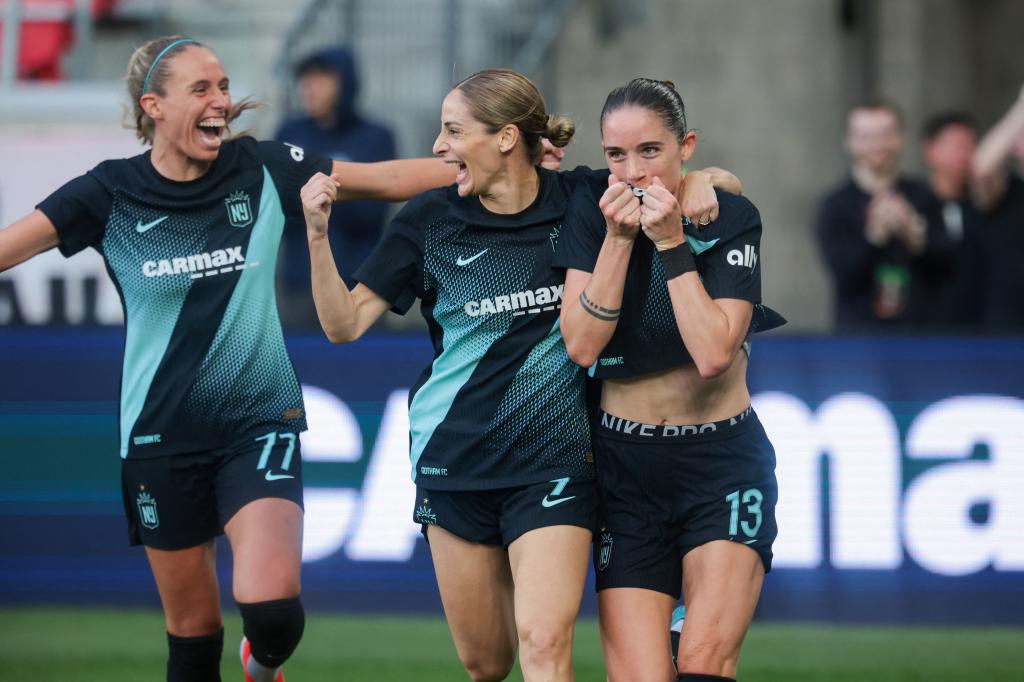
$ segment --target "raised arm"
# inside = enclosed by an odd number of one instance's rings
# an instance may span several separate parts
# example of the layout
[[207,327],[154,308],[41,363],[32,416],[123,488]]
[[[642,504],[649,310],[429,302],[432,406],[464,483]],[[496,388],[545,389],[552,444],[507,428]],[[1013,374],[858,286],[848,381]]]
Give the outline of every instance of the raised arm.
[[654,183],[645,196],[641,211],[641,224],[646,235],[653,241],[664,266],[668,289],[678,327],[684,343],[702,377],[709,378],[719,375],[731,365],[747,334],[754,306],[750,301],[735,299],[712,299],[705,288],[697,271],[696,264],[680,225],[680,208],[674,194],[669,192],[656,177]]
[[592,272],[571,269],[567,270],[560,317],[562,334],[570,357],[576,364],[585,367],[593,365],[614,334],[622,304],[624,286],[631,254],[639,228],[640,202],[629,187],[613,174],[608,177],[609,187],[600,200],[599,205],[606,221],[607,231]]
[[60,242],[58,234],[53,224],[47,216],[37,209],[7,227],[0,230],[0,272],[7,270],[41,253],[57,246]]
[[307,227],[307,236],[310,253],[313,297],[321,325],[331,343],[346,343],[359,339],[389,307],[389,303],[361,283],[350,292],[338,272],[328,239],[327,229],[332,203],[337,200],[340,182],[336,174],[329,177],[319,173],[310,179],[301,191],[302,204]]
[[337,178],[337,191],[335,201],[366,199],[388,201],[405,201],[430,189],[454,183],[456,171],[439,158],[419,158],[369,163],[348,162],[335,160],[332,167],[332,176]]
[[972,165],[972,196],[978,207],[984,211],[993,209],[1002,199],[1006,191],[1008,180],[1006,165],[1014,147],[1024,134],[1024,86],[1017,99],[1000,121],[983,137],[975,152]]
[[[627,185],[611,174],[608,189],[598,202],[608,227],[592,273],[571,268],[567,270],[561,319],[561,328],[571,360],[587,368],[595,362],[614,334],[619,316],[628,266],[634,243],[639,230],[641,204]],[[731,173],[717,169],[690,172],[681,182],[681,202],[690,206],[693,213],[691,219],[695,224],[706,223],[718,218],[718,203],[712,182],[723,181],[726,190],[741,189],[738,179]],[[681,222],[677,222],[678,232],[682,235]],[[682,221],[677,212],[676,221]]]

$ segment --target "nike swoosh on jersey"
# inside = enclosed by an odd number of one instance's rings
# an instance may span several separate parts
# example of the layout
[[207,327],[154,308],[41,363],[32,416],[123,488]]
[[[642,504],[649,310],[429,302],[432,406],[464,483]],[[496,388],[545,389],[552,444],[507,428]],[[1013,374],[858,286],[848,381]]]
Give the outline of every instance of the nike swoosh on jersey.
[[151,222],[143,224],[141,220],[137,222],[136,231],[141,234],[146,232],[169,218],[169,216],[164,216]]
[[551,501],[547,495],[542,499],[542,506],[546,508],[552,507],[565,502],[575,499],[576,496],[572,496],[560,498]]
[[461,267],[467,265],[471,263],[482,256],[490,250],[488,248],[468,258],[464,258],[460,256],[456,261],[456,265]]
[[272,481],[284,479],[292,479],[295,477],[293,475],[281,474],[274,474],[268,470],[265,475],[265,479],[268,481]]

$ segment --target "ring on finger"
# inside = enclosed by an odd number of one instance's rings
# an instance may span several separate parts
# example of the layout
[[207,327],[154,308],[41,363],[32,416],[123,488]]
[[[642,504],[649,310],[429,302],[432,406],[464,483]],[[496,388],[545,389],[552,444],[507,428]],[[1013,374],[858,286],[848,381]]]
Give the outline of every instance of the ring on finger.
[[709,215],[706,215],[701,217],[698,223],[699,226],[705,226],[709,225],[711,221]]

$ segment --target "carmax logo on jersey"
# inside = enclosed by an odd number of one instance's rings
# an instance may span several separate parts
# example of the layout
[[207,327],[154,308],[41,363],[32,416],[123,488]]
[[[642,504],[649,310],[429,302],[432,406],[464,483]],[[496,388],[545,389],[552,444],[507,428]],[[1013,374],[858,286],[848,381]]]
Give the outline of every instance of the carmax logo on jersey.
[[494,297],[468,301],[464,307],[466,314],[472,317],[483,315],[512,311],[514,316],[520,316],[554,310],[561,307],[562,296],[564,285],[544,287],[533,290],[520,291],[509,295],[501,295]]
[[245,263],[245,256],[242,252],[242,246],[238,246],[184,257],[146,261],[142,267],[143,274],[147,277],[155,277],[168,275],[189,274],[194,279],[213,276],[259,266],[259,262]]

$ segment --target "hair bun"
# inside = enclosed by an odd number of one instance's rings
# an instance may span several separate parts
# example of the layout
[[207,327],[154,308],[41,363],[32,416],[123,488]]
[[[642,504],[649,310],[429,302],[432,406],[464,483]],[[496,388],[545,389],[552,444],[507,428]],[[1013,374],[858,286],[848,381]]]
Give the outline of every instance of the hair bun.
[[564,116],[550,115],[547,118],[546,126],[543,136],[549,140],[556,147],[565,147],[573,138],[575,131],[575,123],[569,118]]
[[669,80],[665,79],[667,80],[661,80],[660,83],[661,83],[674,91],[676,90],[676,87],[673,81]]

